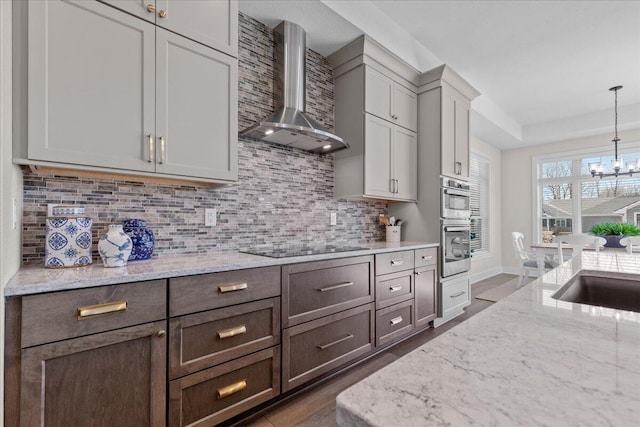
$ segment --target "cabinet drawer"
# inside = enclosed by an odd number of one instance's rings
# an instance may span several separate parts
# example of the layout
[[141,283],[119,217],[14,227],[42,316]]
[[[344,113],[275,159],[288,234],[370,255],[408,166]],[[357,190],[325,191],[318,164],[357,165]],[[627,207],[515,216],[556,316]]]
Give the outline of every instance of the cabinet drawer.
[[263,300],[176,318],[170,320],[170,339],[169,372],[172,379],[184,375],[243,356],[249,353],[270,347],[280,342],[280,297]]
[[408,251],[404,251],[388,253],[378,254],[375,255],[376,275],[386,274],[398,271],[408,270],[414,268],[414,253],[413,249]]
[[213,426],[259,404],[279,395],[280,359],[280,346],[276,346],[170,382],[169,387],[169,425],[174,427],[181,426]]
[[166,279],[143,282],[90,288],[26,296],[22,300],[22,347],[26,347],[105,331],[163,319],[166,317]]
[[280,296],[280,266],[249,269],[182,277],[169,280],[169,304],[171,317],[186,314],[247,302],[254,300]]
[[376,277],[376,309],[383,308],[404,301],[413,297],[414,293],[414,274],[413,270],[407,270],[401,272],[393,273]]
[[367,303],[372,302],[374,298],[373,285],[373,256],[362,256],[335,260],[314,262],[283,266],[283,328],[295,325]]
[[470,304],[470,287],[468,278],[463,278],[461,279],[455,279],[450,281],[446,281],[441,283],[442,290],[441,317],[446,317],[448,313],[458,310]]
[[287,391],[323,374],[373,350],[373,304],[371,303],[287,329],[283,330],[283,391]]
[[425,249],[421,249],[415,250],[415,268],[422,267],[432,265],[436,265],[438,257],[437,258],[438,248],[429,248]]
[[391,342],[411,332],[414,328],[414,320],[413,299],[376,311],[376,346],[382,346]]

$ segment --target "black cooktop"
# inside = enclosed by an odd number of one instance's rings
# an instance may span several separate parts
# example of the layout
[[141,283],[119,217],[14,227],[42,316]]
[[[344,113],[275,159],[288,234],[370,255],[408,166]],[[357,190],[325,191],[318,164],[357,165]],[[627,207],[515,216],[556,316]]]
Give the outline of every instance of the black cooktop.
[[329,245],[325,246],[312,247],[308,246],[297,246],[258,248],[241,251],[241,252],[274,258],[280,258],[320,254],[346,252],[351,251],[364,250],[368,248],[349,246],[338,246]]

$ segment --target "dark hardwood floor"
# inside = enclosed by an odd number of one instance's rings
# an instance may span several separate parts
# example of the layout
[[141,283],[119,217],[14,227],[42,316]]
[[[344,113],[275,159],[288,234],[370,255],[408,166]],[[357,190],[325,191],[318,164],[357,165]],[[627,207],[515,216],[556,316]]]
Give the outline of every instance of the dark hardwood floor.
[[392,362],[452,328],[490,306],[493,302],[476,299],[476,296],[517,277],[509,274],[501,274],[476,283],[471,286],[472,301],[470,306],[466,308],[464,314],[435,329],[431,328],[408,339],[388,349],[358,365],[347,372],[330,379],[280,405],[245,425],[249,427],[336,427],[335,414],[335,398],[342,391]]

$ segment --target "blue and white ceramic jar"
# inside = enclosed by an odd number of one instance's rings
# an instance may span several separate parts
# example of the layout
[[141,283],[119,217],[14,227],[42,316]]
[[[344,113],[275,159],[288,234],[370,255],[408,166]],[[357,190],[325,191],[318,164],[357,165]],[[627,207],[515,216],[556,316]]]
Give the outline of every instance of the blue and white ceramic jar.
[[151,258],[154,249],[155,237],[153,231],[146,228],[147,224],[145,220],[139,219],[128,219],[123,221],[123,230],[132,239],[133,248],[128,261],[146,260]]
[[80,267],[92,264],[92,219],[84,216],[84,208],[75,206],[60,206],[53,209],[53,215],[46,218],[45,268]]
[[109,231],[101,237],[98,243],[98,250],[105,267],[121,267],[126,265],[132,250],[132,240],[123,230],[123,225],[109,225]]

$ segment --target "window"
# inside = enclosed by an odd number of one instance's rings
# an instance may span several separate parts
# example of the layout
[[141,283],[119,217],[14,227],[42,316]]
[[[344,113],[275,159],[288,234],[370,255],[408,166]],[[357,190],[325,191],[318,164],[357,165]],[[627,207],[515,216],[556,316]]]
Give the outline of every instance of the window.
[[470,200],[471,222],[471,229],[472,237],[470,247],[474,254],[486,253],[489,252],[489,218],[490,196],[490,160],[482,155],[477,153],[472,152],[470,158]]
[[[640,173],[636,176],[627,176],[599,178],[591,177],[589,164],[600,163],[607,169],[612,170],[611,164],[613,157],[609,149],[604,149],[566,153],[534,158],[534,170],[537,187],[534,215],[535,242],[550,241],[552,235],[579,233],[588,233],[593,225],[605,222],[632,223],[637,224],[640,219],[636,213],[640,213]],[[640,144],[627,144],[627,149],[621,154],[624,159],[634,161],[640,160]]]

